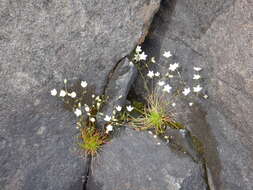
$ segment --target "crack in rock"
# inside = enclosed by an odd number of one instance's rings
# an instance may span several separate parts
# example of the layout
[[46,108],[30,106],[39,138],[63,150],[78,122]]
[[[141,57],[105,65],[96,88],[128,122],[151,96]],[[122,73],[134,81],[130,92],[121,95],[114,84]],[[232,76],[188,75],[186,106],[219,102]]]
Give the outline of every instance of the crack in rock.
[[[125,57],[118,62],[112,71],[110,75],[106,86],[104,90],[104,95],[109,98],[108,99],[106,103],[101,110],[101,112],[105,115],[107,115],[111,116],[114,108],[118,105],[123,106],[125,105],[126,99],[130,89],[137,75],[137,70],[134,64],[128,60],[129,59]],[[99,115],[97,115],[98,126],[102,129],[105,123],[104,119]]]
[[85,165],[85,169],[83,179],[83,190],[88,190],[86,186],[87,186],[88,181],[91,174],[91,165],[92,159],[91,155],[88,155],[86,161]]
[[107,89],[110,82],[112,76],[115,72],[116,69],[120,63],[120,62],[126,58],[126,56],[122,58],[115,64],[115,65],[109,73],[107,77],[107,79],[105,83],[103,91],[103,95],[107,94],[106,93],[106,89]]

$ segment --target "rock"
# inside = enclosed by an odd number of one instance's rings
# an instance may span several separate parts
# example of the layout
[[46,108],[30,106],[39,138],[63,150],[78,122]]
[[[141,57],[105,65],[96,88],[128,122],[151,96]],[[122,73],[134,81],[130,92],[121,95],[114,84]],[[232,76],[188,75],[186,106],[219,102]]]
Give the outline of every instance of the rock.
[[198,149],[197,145],[194,144],[194,142],[193,138],[190,133],[187,129],[183,129],[177,130],[179,129],[173,129],[168,127],[166,130],[165,135],[169,137],[169,139],[170,145],[174,146],[182,151],[186,152],[195,162],[201,162],[202,160],[202,152],[199,150]]
[[[105,86],[105,91],[104,95],[108,98],[106,103],[102,109],[101,112],[105,115],[112,116],[113,114],[113,110],[115,110],[116,106],[121,106],[121,107],[125,106],[127,96],[132,85],[137,75],[137,70],[134,64],[127,59],[129,58],[125,58],[119,62],[113,72],[109,79],[109,81],[106,87]],[[101,125],[101,128],[105,122],[101,116],[97,115],[98,120],[100,125]]]
[[81,177],[84,171],[84,160],[80,158],[75,148],[74,138],[77,133],[74,124],[76,120],[73,114],[65,110],[60,102],[50,95],[50,90],[56,87],[58,91],[63,85],[64,77],[71,81],[86,80],[89,84],[89,92],[99,94],[103,92],[106,85],[108,76],[118,61],[130,53],[135,46],[143,39],[154,14],[158,9],[160,0],[114,1],[110,0],[96,1],[53,1],[47,0],[37,1],[33,0],[15,1],[10,2],[5,0],[0,2],[0,56],[1,60],[0,69],[0,102],[1,106],[0,113],[0,165],[0,189],[6,190],[13,189],[44,189],[56,189],[69,190],[82,189]]
[[[141,189],[150,190],[157,189],[155,190],[173,189],[177,190],[191,189],[202,190],[206,189],[202,165],[193,162],[191,158],[181,153],[176,152],[170,149],[165,143],[158,139],[156,139],[151,135],[146,132],[138,132],[128,128],[122,129],[118,136],[112,139],[112,141],[105,145],[102,150],[97,159],[93,162],[91,179],[88,182],[87,189],[112,190],[110,189],[119,190],[134,190]],[[156,143],[162,143],[159,145]]]
[[[201,99],[192,107],[187,106],[186,102],[177,102],[178,119],[190,129],[192,134],[197,136],[200,141],[204,144],[206,161],[209,173],[210,189],[232,190],[241,189],[248,190],[253,189],[253,155],[253,127],[253,106],[252,49],[251,45],[252,35],[252,3],[246,0],[238,1],[195,1],[163,1],[161,8],[154,20],[151,32],[144,44],[145,50],[149,55],[155,55],[164,67],[160,71],[166,73],[166,65],[165,60],[162,55],[165,50],[170,50],[174,56],[171,60],[173,62],[179,62],[187,72],[182,72],[184,79],[192,85],[193,66],[199,66],[203,68],[201,74],[204,78],[205,90],[209,96],[208,100]],[[135,94],[142,94],[142,90],[139,85],[140,80],[135,87]]]
[[[1,173],[0,184],[0,188],[4,190],[21,189],[61,189],[81,189],[82,185],[81,176],[83,175],[84,161],[76,149],[78,145],[74,146],[75,138],[77,134],[74,123],[74,116],[67,111],[62,110],[62,105],[57,104],[55,100],[44,96],[43,99],[44,106],[38,106],[32,105],[27,102],[27,105],[13,111],[4,118],[1,114],[1,136],[0,147],[1,157],[0,162],[1,166],[0,175]],[[8,123],[2,122],[8,120]]]

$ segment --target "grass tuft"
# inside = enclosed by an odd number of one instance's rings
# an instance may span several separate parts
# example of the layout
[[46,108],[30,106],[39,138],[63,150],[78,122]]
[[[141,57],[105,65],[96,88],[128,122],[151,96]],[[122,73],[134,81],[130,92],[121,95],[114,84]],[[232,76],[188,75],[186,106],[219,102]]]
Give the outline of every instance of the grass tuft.
[[157,135],[160,135],[165,133],[167,126],[178,129],[183,128],[182,126],[173,120],[173,115],[172,113],[168,111],[168,105],[161,95],[160,97],[157,93],[152,93],[147,99],[147,104],[148,106],[142,110],[137,110],[141,113],[140,116],[131,119],[131,122],[135,129],[140,130],[146,130],[153,129]]
[[94,156],[98,153],[99,149],[101,148],[104,143],[105,145],[107,138],[108,140],[108,135],[104,134],[103,134],[96,129],[97,128],[91,127],[93,128],[83,128],[81,129],[81,133],[80,137],[81,139],[81,143],[79,143],[79,145],[85,152],[87,154]]

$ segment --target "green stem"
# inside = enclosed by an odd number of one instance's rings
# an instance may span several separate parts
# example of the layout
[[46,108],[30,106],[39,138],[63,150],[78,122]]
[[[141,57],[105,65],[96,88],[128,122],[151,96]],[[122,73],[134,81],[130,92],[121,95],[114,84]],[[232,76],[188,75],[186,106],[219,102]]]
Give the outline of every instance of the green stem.
[[144,115],[145,115],[145,112],[138,109],[139,108],[134,107],[134,109],[138,111],[140,113]]

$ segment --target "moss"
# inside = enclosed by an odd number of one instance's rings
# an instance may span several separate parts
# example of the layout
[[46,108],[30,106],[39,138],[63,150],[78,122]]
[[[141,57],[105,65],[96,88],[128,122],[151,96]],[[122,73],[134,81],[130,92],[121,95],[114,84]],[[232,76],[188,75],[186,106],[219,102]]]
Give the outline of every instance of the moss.
[[202,155],[204,154],[204,147],[201,141],[195,136],[191,136],[194,147],[197,152]]

